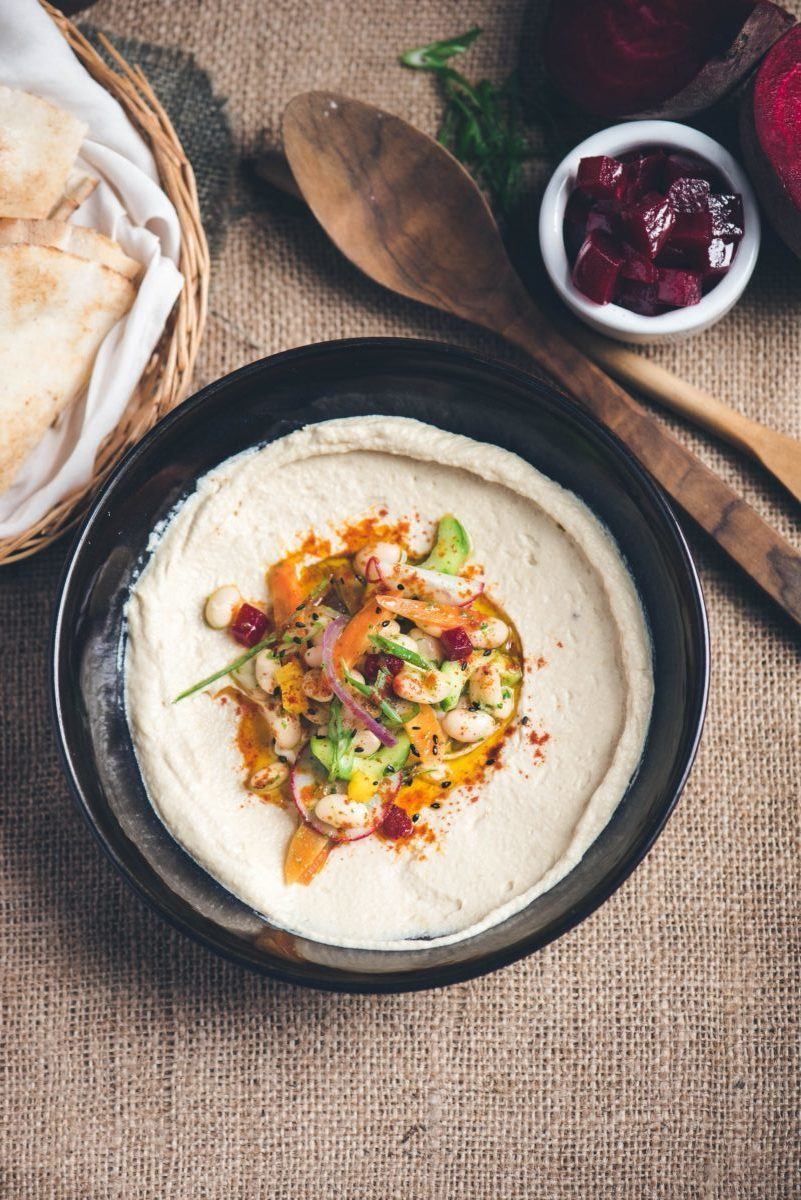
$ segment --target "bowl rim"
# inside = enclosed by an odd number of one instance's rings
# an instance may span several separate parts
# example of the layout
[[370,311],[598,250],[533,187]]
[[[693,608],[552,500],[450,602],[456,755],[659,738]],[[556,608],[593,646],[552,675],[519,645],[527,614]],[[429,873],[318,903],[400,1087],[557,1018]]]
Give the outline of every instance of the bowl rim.
[[[552,174],[542,199],[539,220],[539,237],[543,261],[553,286],[572,312],[594,328],[625,340],[656,341],[700,331],[721,319],[741,297],[755,268],[761,242],[761,225],[756,197],[744,170],[726,148],[708,135],[680,122],[647,119],[629,121],[607,127],[582,141],[563,158]],[[677,309],[652,317],[632,312],[614,303],[600,305],[586,298],[574,285],[563,237],[563,219],[572,181],[582,157],[603,154],[617,155],[649,144],[660,144],[669,148],[694,153],[708,160],[723,173],[742,196],[745,216],[744,233],[731,267],[719,283],[694,306]]]
[[[625,444],[578,403],[557,388],[516,367],[458,346],[427,339],[396,337],[360,337],[312,343],[273,354],[243,366],[209,383],[164,417],[120,460],[93,500],[69,548],[57,589],[50,631],[49,660],[49,702],[59,759],[74,801],[96,840],[129,887],[168,925],[221,958],[278,981],[328,992],[359,994],[390,994],[429,990],[480,977],[530,956],[566,933],[590,916],[617,890],[648,854],[678,803],[695,760],[703,730],[708,700],[710,672],[710,642],[708,621],[700,579],[681,526],[664,492]],[[256,379],[273,366],[333,354],[382,349],[415,352],[489,370],[525,388],[546,388],[554,404],[567,412],[625,461],[661,513],[688,578],[692,600],[692,635],[699,654],[688,729],[692,730],[681,771],[669,796],[633,850],[615,869],[545,933],[534,934],[465,962],[379,973],[355,972],[341,981],[329,975],[314,975],[314,970],[331,970],[307,961],[309,973],[294,971],[290,963],[276,955],[268,961],[255,962],[221,944],[179,914],[162,905],[103,834],[76,767],[77,756],[67,737],[63,712],[70,699],[61,688],[66,655],[64,617],[72,580],[95,524],[105,518],[105,505],[129,467],[177,424],[190,419],[212,397],[236,380]]]

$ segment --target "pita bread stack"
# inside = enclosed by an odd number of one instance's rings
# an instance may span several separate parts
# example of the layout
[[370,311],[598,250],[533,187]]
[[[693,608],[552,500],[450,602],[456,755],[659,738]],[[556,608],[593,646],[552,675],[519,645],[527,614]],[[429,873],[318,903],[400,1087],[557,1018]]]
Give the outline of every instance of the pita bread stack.
[[83,122],[39,97],[0,85],[0,493],[9,487],[25,459],[55,419],[81,395],[89,379],[97,352],[110,329],[129,311],[136,294],[141,264],[125,255],[120,246],[97,231],[67,223],[66,219],[86,198],[96,183],[75,168],[75,160],[88,127]]

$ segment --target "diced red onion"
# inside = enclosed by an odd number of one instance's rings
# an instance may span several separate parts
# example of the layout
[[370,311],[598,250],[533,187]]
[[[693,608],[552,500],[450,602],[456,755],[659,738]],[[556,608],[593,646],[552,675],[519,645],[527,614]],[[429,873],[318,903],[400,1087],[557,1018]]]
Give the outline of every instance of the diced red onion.
[[381,575],[379,561],[377,557],[371,556],[367,561],[365,569],[365,578],[367,582],[376,583],[381,580]]
[[352,693],[339,678],[333,659],[335,645],[349,620],[343,616],[333,621],[327,626],[321,643],[323,668],[329,683],[334,693],[355,717],[378,738],[383,745],[390,747],[397,745],[397,739],[366,710],[354,697]]

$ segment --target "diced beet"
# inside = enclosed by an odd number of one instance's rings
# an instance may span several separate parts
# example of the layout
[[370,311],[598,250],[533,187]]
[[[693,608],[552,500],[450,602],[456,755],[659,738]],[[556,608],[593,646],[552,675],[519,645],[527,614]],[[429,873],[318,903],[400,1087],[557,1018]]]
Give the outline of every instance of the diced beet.
[[622,278],[642,283],[655,283],[657,279],[657,267],[651,260],[624,242],[622,246],[623,256],[623,261],[620,272]]
[[625,161],[626,175],[626,199],[630,202],[636,202],[642,199],[649,192],[659,190],[661,182],[665,156],[663,150],[657,150],[649,153],[637,153]]
[[236,640],[246,647],[253,647],[265,637],[269,623],[265,613],[245,601],[238,609],[234,620],[230,628],[232,634]]
[[713,238],[708,247],[703,262],[703,274],[705,279],[712,279],[716,281],[726,273],[731,265],[738,243],[717,238]]
[[381,664],[391,677],[397,675],[404,669],[404,662],[399,656],[388,653],[381,654]]
[[657,315],[661,310],[658,295],[658,291],[656,282],[645,283],[621,277],[618,282],[615,294],[615,303],[636,313],[647,316]]
[[693,263],[685,252],[678,247],[673,245],[671,241],[669,241],[662,249],[656,259],[655,262],[658,267],[668,267],[682,269],[693,269]]
[[392,803],[379,827],[380,833],[387,838],[394,840],[410,836],[414,831],[414,826],[409,816],[405,810]]
[[675,223],[670,235],[670,244],[687,255],[690,259],[703,261],[713,237],[712,226],[712,216],[708,211],[681,212],[676,215]]
[[702,296],[701,277],[697,272],[667,268],[660,268],[657,286],[657,293],[659,302],[672,308],[693,306],[699,302]]
[[657,193],[649,193],[638,203],[624,208],[621,218],[625,236],[632,246],[654,260],[668,238],[675,220],[675,214],[668,200]]
[[668,189],[667,196],[676,214],[702,212],[708,211],[711,186],[707,179],[681,177],[673,182]]
[[467,659],[472,652],[472,644],[465,628],[460,626],[452,629],[446,629],[442,631],[440,639],[447,659],[454,661]]
[[588,235],[580,250],[573,269],[572,276],[575,286],[589,299],[600,304],[608,303],[612,298],[616,281],[622,264],[622,255],[613,241],[601,232],[595,232]]
[[372,684],[376,681],[381,665],[381,656],[377,653],[370,652],[365,655],[362,672],[364,678],[367,683]]
[[709,207],[712,217],[712,236],[729,240],[739,240],[744,234],[744,218],[742,198],[739,194],[712,194],[709,199]]
[[704,179],[711,182],[716,178],[717,172],[712,164],[694,155],[675,152],[667,155],[664,166],[664,186],[668,191],[672,184],[682,178],[695,179]]
[[626,176],[624,165],[617,159],[602,155],[582,158],[579,163],[577,175],[577,186],[587,195],[598,200],[621,199],[625,188]]
[[591,211],[588,216],[586,224],[585,236],[591,232],[598,231],[607,234],[611,236],[615,232],[613,224],[613,217],[608,213],[597,211]]
[[572,266],[586,235],[586,223],[591,210],[591,201],[577,187],[571,194],[566,205],[563,229],[564,233],[565,249]]

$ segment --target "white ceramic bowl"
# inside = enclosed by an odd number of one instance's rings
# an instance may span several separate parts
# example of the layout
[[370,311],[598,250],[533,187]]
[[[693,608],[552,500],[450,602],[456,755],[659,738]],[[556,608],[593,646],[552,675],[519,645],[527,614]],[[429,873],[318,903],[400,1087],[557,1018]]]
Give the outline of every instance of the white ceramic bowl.
[[[643,344],[674,340],[711,327],[727,313],[741,296],[753,272],[760,245],[760,223],[756,199],[743,170],[725,148],[708,136],[686,125],[670,121],[644,120],[624,123],[600,131],[577,146],[557,167],[544,194],[540,213],[539,232],[543,260],[552,283],[567,306],[590,327],[620,341]],[[711,162],[731,184],[732,191],[741,194],[744,208],[744,234],[727,275],[697,304],[652,317],[636,313],[612,303],[602,305],[589,300],[573,284],[563,236],[563,226],[566,204],[574,187],[579,160],[586,156],[607,155],[615,157],[644,146],[656,146],[694,154]]]

